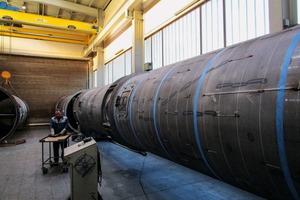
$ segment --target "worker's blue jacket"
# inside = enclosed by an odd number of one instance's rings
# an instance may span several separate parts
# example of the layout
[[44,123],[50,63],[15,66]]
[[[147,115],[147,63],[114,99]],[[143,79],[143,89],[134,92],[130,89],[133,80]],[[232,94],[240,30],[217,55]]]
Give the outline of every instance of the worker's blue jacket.
[[65,116],[63,116],[59,119],[55,116],[51,118],[50,124],[50,128],[53,128],[55,132],[55,134],[60,133],[63,129],[67,129],[68,124],[69,122],[67,117]]

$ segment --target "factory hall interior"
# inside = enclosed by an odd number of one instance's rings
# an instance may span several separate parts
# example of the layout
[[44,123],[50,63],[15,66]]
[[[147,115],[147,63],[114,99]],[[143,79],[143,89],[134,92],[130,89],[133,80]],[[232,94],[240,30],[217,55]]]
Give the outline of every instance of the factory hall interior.
[[22,0],[0,0],[0,200],[263,200],[300,200],[300,0]]

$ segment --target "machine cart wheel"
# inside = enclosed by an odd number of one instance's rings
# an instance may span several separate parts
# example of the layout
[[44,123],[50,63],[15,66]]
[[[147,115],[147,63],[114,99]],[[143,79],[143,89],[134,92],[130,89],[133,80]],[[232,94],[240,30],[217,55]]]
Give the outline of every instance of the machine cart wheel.
[[[42,143],[42,169],[41,167],[43,174],[44,174],[48,173],[48,169],[44,166],[49,163],[50,167],[57,166],[61,164],[65,165],[66,163],[65,161],[61,162],[53,162],[53,158],[55,157],[51,157],[51,143],[56,142],[62,143],[66,141],[67,141],[67,147],[69,144],[69,140],[70,134],[69,134],[61,136],[55,137],[53,137],[47,136],[39,140],[40,143]],[[46,160],[44,154],[45,153],[44,148],[44,144],[46,141],[49,145],[48,144],[49,150],[49,156]],[[63,154],[64,148],[63,150],[62,148],[62,156]],[[63,157],[58,157],[61,158]]]
[[42,167],[42,170],[43,174],[47,174],[48,170],[46,167]]

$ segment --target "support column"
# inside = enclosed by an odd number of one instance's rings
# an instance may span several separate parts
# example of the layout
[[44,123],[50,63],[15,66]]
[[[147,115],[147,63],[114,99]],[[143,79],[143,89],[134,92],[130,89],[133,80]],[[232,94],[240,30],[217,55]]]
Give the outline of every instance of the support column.
[[[269,23],[270,33],[278,32],[279,31],[283,30],[283,4],[282,0],[273,0],[269,0]],[[284,1],[286,0],[283,0]]]
[[88,67],[87,82],[87,88],[89,89],[93,87],[93,71],[94,65],[93,58],[90,58],[89,62],[88,63]]
[[100,87],[104,86],[105,84],[105,71],[104,56],[104,52],[103,48],[99,48],[97,52],[97,58],[98,62],[97,67],[97,86]]
[[297,25],[297,12],[300,12],[300,11],[297,10],[297,1],[295,0],[289,0],[289,4],[290,10],[289,14],[290,22],[290,26],[294,26]]
[[283,16],[282,20],[283,24],[283,28],[288,28],[296,25],[297,23],[297,1],[293,0],[282,0],[282,11]]
[[133,11],[133,21],[132,19],[133,35],[132,54],[132,73],[138,72],[142,72],[143,71],[144,61],[144,30],[143,13],[140,11]]
[[[102,42],[96,47],[94,47],[97,53],[96,60],[96,64],[95,68],[97,69],[96,73],[97,79],[97,87],[101,87],[105,85],[105,70],[104,57],[104,53],[103,42]],[[103,10],[98,10],[98,26],[99,30],[101,26],[101,29],[104,25],[104,14]]]
[[99,8],[98,13],[98,19],[97,22],[99,30],[101,26],[101,29],[104,25],[104,14],[103,10],[100,10]]

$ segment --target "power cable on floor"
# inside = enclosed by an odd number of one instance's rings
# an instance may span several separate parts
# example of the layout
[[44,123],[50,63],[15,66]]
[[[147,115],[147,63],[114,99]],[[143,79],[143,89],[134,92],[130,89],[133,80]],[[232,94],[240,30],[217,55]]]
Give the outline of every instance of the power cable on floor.
[[141,180],[142,173],[144,169],[145,163],[147,156],[147,154],[144,159],[142,164],[142,168],[139,175],[139,182],[141,186],[143,192],[147,200],[148,200],[148,197],[144,189],[144,187]]

